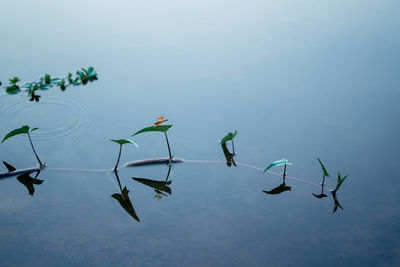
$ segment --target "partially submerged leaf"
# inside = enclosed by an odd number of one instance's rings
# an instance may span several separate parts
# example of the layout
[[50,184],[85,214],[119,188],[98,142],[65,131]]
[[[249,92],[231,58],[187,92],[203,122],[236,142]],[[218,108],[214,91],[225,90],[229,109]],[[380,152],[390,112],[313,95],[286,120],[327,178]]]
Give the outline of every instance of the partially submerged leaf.
[[164,133],[168,131],[172,126],[173,125],[162,125],[158,126],[153,126],[147,127],[143,129],[138,131],[131,136],[134,136],[141,133],[148,132],[164,132]]
[[264,173],[270,169],[271,168],[275,166],[286,165],[291,165],[293,164],[287,161],[289,160],[285,159],[283,159],[275,161],[269,165],[265,168]]
[[318,160],[324,173],[325,178],[326,177],[330,177],[330,176],[323,164],[319,158],[318,159]]
[[134,141],[130,139],[120,139],[116,140],[109,140],[115,142],[121,145],[130,143],[131,144],[136,145],[134,146],[139,147],[138,144]]
[[230,132],[224,137],[220,140],[220,144],[224,144],[228,141],[233,140],[238,133],[237,129],[236,131],[235,129],[234,133]]
[[9,94],[15,94],[19,92],[20,91],[20,87],[16,85],[12,85],[6,88],[6,92]]
[[[7,134],[3,139],[1,143],[2,143],[6,140],[14,136],[21,134],[26,134],[30,133],[30,129],[29,126],[21,126],[23,127],[14,130]],[[37,129],[38,128],[34,128],[32,131]]]

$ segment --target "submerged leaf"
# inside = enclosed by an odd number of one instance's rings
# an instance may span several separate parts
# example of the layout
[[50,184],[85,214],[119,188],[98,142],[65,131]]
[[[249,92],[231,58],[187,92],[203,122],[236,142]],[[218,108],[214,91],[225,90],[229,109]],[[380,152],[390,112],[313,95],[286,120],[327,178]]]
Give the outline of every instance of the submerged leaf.
[[153,126],[147,127],[139,131],[138,131],[131,136],[133,136],[141,133],[148,132],[164,132],[164,133],[168,131],[172,126],[173,125],[162,125],[158,126]]
[[325,178],[326,177],[330,177],[330,176],[323,164],[319,158],[318,159],[318,160],[324,173]]
[[3,139],[1,143],[2,143],[6,140],[14,136],[21,134],[26,134],[31,133],[29,132],[35,130],[38,128],[35,128],[31,130],[30,130],[29,126],[26,126],[26,125],[14,130],[7,134]]
[[235,129],[234,133],[230,132],[224,137],[220,140],[220,144],[224,144],[228,141],[229,141],[233,140],[238,133],[237,129],[236,131]]
[[134,141],[130,139],[120,139],[116,140],[109,140],[115,142],[121,145],[129,143],[135,145],[137,147],[139,147],[137,143]]
[[271,168],[275,166],[286,165],[291,165],[293,164],[287,161],[289,160],[285,159],[283,159],[275,161],[269,165],[265,168],[264,173]]

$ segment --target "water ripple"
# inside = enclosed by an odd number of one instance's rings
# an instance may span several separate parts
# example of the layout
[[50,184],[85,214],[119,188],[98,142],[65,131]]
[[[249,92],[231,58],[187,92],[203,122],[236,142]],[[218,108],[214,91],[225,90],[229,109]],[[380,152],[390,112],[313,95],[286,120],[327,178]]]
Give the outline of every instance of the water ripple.
[[[49,96],[37,103],[29,102],[26,97],[14,96],[14,98],[0,98],[0,137],[3,138],[7,133],[16,128],[26,125],[33,127],[38,127],[39,131],[31,133],[31,136],[35,144],[46,143],[63,143],[72,141],[86,134],[94,126],[94,115],[88,107],[71,98],[65,97]],[[24,146],[28,144],[25,136],[16,136],[6,141],[14,144]]]

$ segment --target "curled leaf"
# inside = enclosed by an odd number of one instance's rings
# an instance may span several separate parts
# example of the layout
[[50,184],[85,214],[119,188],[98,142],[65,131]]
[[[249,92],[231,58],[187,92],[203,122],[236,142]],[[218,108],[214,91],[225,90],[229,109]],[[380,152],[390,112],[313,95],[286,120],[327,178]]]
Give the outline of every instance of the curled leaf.
[[291,165],[293,164],[287,161],[289,160],[285,159],[280,159],[282,160],[278,160],[273,162],[265,168],[264,173],[270,169],[271,168],[275,166],[286,165]]
[[116,140],[109,140],[115,142],[121,145],[130,143],[131,144],[132,144],[139,148],[138,144],[134,141],[130,139],[120,139]]
[[220,144],[224,144],[228,141],[229,141],[233,140],[238,133],[237,129],[236,131],[235,129],[234,133],[230,132],[224,137],[220,140]]

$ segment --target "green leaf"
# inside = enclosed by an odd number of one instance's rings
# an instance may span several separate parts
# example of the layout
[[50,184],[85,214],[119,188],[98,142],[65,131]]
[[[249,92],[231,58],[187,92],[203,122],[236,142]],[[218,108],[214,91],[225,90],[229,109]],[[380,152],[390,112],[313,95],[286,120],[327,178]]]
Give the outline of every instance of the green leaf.
[[32,128],[34,129],[29,129],[29,133],[33,132],[34,131],[40,129],[38,128]]
[[237,129],[236,131],[235,129],[234,133],[230,132],[224,137],[220,140],[220,144],[224,144],[228,141],[233,140],[238,133]]
[[6,92],[9,94],[15,94],[19,92],[20,90],[19,86],[15,85],[11,85],[13,86],[10,86],[6,88]]
[[15,78],[9,79],[10,83],[14,85],[21,80],[17,77],[13,77]]
[[91,65],[88,69],[88,73],[91,74],[94,70],[94,69]]
[[289,160],[285,159],[283,159],[275,161],[269,165],[265,168],[264,173],[271,168],[275,166],[286,165],[291,165],[293,164],[287,161]]
[[63,81],[64,81],[64,79],[58,78],[53,78],[52,80],[51,78],[51,83],[56,84],[57,84],[57,85]]
[[120,139],[116,140],[109,140],[115,142],[121,145],[130,143],[131,144],[132,144],[139,148],[138,144],[134,141],[130,139]]
[[51,88],[53,86],[50,84],[45,83],[47,84],[40,84],[39,87],[40,90],[47,90]]
[[158,126],[153,126],[147,127],[143,129],[138,131],[131,136],[134,136],[141,133],[148,132],[164,132],[164,133],[168,131],[172,126],[173,125],[162,125]]
[[325,178],[326,177],[330,177],[330,176],[323,164],[319,158],[318,159],[318,160],[324,173]]
[[30,89],[34,89],[32,88],[37,84],[34,82],[27,82],[22,86],[21,87]]
[[[1,143],[2,143],[8,139],[14,136],[22,134],[26,134],[30,133],[30,129],[28,125],[27,127],[26,125],[14,130],[7,134],[3,139]],[[37,129],[38,128],[34,128],[33,130],[32,128],[32,131]]]
[[50,84],[51,82],[51,76],[49,74],[45,74],[44,79],[45,84]]
[[348,176],[347,174],[345,177],[341,178],[340,172],[339,174],[338,172],[338,178],[337,185],[335,191],[337,191],[341,185]]
[[74,86],[82,84],[81,83],[81,82],[79,78],[80,77],[78,77],[74,79],[72,83],[73,83]]

